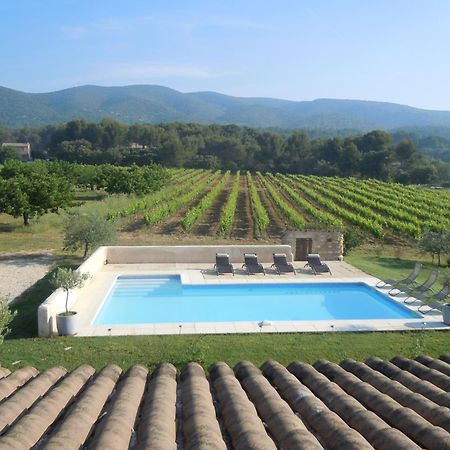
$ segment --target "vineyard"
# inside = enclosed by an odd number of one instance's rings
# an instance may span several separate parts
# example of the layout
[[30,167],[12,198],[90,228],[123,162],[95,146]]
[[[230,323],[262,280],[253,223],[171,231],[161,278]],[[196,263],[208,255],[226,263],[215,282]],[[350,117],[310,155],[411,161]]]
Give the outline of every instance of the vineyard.
[[372,180],[360,180],[352,178],[336,178],[313,176],[252,173],[240,173],[187,169],[173,169],[170,183],[158,192],[134,199],[119,209],[110,208],[107,217],[124,227],[134,223],[134,228],[152,234],[170,234],[179,233],[237,239],[277,239],[287,230],[327,229],[342,230],[348,227],[355,227],[372,239],[392,238],[417,239],[426,227],[435,231],[450,227],[450,197],[448,191],[409,186]]

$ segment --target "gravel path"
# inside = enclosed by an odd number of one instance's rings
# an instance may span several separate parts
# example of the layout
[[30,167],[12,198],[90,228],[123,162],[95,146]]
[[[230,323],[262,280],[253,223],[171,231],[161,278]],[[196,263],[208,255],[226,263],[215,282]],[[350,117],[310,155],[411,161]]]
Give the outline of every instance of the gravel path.
[[48,271],[56,259],[54,256],[48,254],[44,255],[8,255],[0,257],[0,297],[6,296],[11,301],[17,297],[47,274]]

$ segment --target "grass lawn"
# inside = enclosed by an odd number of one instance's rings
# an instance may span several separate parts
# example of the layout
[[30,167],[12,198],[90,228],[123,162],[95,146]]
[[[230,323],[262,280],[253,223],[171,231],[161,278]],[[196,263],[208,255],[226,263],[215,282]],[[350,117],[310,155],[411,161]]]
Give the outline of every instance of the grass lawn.
[[[432,264],[430,256],[407,247],[397,248],[386,246],[381,249],[377,248],[371,248],[363,247],[354,251],[349,255],[345,257],[346,261],[367,273],[381,279],[398,278],[402,278],[411,272],[416,262],[421,262],[423,266],[422,272],[418,279],[420,281],[425,281],[431,270],[439,270],[440,275],[436,284],[436,290],[441,288],[445,279],[449,276],[450,268],[443,267],[439,267],[435,264]],[[446,262],[446,256],[441,259]]]
[[165,360],[181,368],[189,361],[197,361],[206,368],[216,361],[223,361],[232,366],[241,360],[249,360],[258,366],[268,359],[275,359],[283,364],[296,360],[311,362],[324,358],[337,362],[345,358],[363,360],[371,356],[376,356],[387,359],[399,354],[408,357],[414,357],[420,354],[426,354],[435,357],[449,352],[450,333],[437,331],[425,332],[413,332],[353,333],[283,334],[214,335],[192,336],[144,336],[83,338],[9,339],[0,347],[0,359],[3,366],[14,369],[30,364],[40,370],[55,366],[62,366],[70,370],[83,363],[87,363],[98,369],[109,363],[115,363],[125,369],[134,364],[141,363],[152,369]]

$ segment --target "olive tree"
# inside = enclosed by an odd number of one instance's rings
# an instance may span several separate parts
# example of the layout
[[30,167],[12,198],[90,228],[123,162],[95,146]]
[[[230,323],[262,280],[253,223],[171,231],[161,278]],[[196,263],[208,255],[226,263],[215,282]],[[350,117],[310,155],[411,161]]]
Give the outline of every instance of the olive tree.
[[51,285],[56,289],[61,288],[65,291],[66,295],[65,304],[65,314],[69,316],[70,312],[68,306],[69,293],[71,289],[74,289],[83,286],[86,280],[90,278],[90,275],[87,273],[83,273],[75,271],[69,268],[58,268],[54,274],[51,280]]
[[78,212],[69,214],[68,215],[65,226],[64,250],[75,251],[79,249],[83,249],[83,258],[86,258],[87,255],[93,248],[114,242],[116,235],[116,229],[114,223],[108,220],[99,214],[91,213],[84,214]]
[[419,247],[424,251],[430,253],[432,257],[433,263],[436,255],[437,257],[439,266],[441,263],[441,256],[446,253],[450,253],[450,229],[440,230],[442,231],[437,232],[426,229],[418,243]]

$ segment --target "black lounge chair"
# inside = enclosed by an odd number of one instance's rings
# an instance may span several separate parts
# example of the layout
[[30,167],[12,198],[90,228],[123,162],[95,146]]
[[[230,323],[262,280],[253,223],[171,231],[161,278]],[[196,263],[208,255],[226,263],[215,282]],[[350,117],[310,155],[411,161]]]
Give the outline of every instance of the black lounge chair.
[[232,273],[234,277],[234,268],[232,264],[230,263],[229,259],[229,255],[225,253],[216,253],[216,262],[214,265],[214,267],[217,273],[217,275],[228,273]]
[[377,288],[382,288],[386,286],[407,285],[411,285],[415,284],[415,281],[419,275],[423,267],[421,263],[416,263],[414,269],[411,273],[411,274],[406,277],[402,279],[390,279],[379,281],[376,285]]
[[[413,288],[417,286],[417,279],[422,269],[422,264],[417,263],[413,271],[409,276],[402,280],[392,283],[393,287],[387,293],[391,295],[396,295],[402,291],[402,289]],[[399,291],[394,294],[393,293],[395,290]]]
[[[433,290],[432,286],[438,278],[439,272],[437,271],[432,271],[425,282],[418,286],[406,286],[401,289],[397,287],[398,292],[392,293],[389,291],[390,296],[395,296],[402,292],[408,294],[412,292],[421,293],[425,293]],[[406,301],[410,296],[403,301],[407,302]]]
[[296,274],[295,268],[294,267],[291,263],[287,262],[286,254],[282,253],[274,253],[273,256],[274,263],[270,267],[275,267],[278,274],[287,273],[292,273]]
[[[437,310],[441,312],[443,312],[444,307],[448,306],[449,304],[445,302],[441,302],[440,301],[436,302],[433,302],[429,304],[425,304],[420,306],[418,310],[420,312],[424,314],[426,314],[433,310]],[[420,310],[425,306],[427,306],[429,309],[426,311]]]
[[[442,301],[450,297],[450,286],[446,285],[437,294],[433,295],[424,295],[416,296],[416,299],[421,300],[439,300],[434,302],[422,304],[418,309],[419,312],[426,313],[430,312],[432,310],[437,310],[442,311],[443,307],[447,305],[447,302]],[[427,307],[430,309],[427,311],[423,311],[422,308]]]
[[[450,297],[450,286],[444,286],[437,294],[425,295],[416,295],[416,300],[427,300],[425,301],[434,300],[439,300],[434,302],[429,303],[425,303],[419,306],[418,311],[421,312],[428,312],[434,309],[440,309],[437,307],[443,307],[447,303],[442,301]],[[428,311],[421,311],[425,306],[431,309]]]
[[265,275],[265,270],[263,266],[258,262],[257,255],[256,253],[253,253],[249,254],[244,254],[244,264],[241,266],[246,269],[247,274],[251,274],[262,273]]
[[320,273],[330,273],[330,275],[332,275],[331,271],[328,265],[322,262],[319,254],[308,254],[307,257],[307,263],[304,267],[310,267],[315,275],[319,274]]

